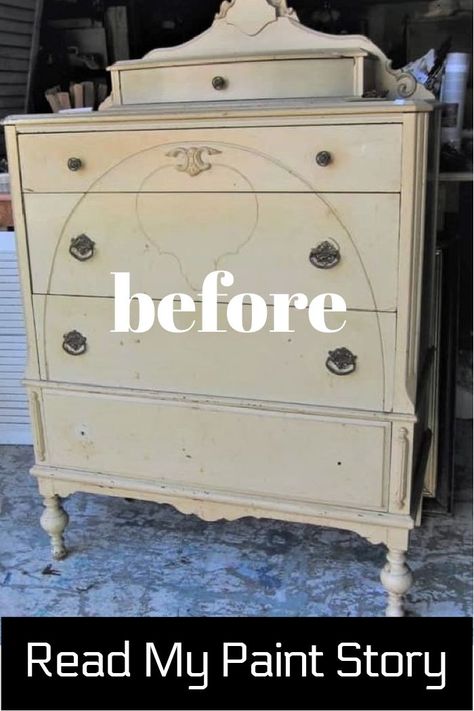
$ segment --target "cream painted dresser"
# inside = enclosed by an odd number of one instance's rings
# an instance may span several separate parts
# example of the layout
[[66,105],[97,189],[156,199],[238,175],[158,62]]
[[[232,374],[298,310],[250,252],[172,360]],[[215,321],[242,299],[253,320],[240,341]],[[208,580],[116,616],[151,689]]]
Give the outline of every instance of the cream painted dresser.
[[[247,516],[268,517],[348,529],[389,548],[381,579],[390,596],[386,614],[400,617],[411,577],[405,558],[410,531],[419,520],[435,393],[432,301],[433,225],[427,205],[431,96],[410,74],[394,71],[383,53],[364,36],[328,36],[303,27],[284,0],[231,0],[223,3],[210,30],[183,46],[153,51],[143,59],[112,66],[112,94],[101,111],[91,114],[12,117],[5,122],[29,345],[26,379],[35,436],[35,475],[46,507],[40,523],[50,535],[56,559],[66,554],[62,535],[68,519],[59,498],[79,491],[165,502],[209,520]],[[157,322],[148,332],[114,333],[114,273],[130,272],[132,293],[143,292],[158,302],[171,293],[187,293],[195,299],[198,321],[203,277],[215,270],[230,270],[236,281],[219,295],[219,323],[225,322],[227,301],[237,293],[276,294],[339,294],[347,301],[346,326],[338,332],[319,333],[309,325],[307,312],[291,307],[289,332],[272,333],[269,326],[253,333],[188,331],[191,313],[174,314],[180,334],[166,332]],[[328,328],[337,329],[342,314],[327,313]]]

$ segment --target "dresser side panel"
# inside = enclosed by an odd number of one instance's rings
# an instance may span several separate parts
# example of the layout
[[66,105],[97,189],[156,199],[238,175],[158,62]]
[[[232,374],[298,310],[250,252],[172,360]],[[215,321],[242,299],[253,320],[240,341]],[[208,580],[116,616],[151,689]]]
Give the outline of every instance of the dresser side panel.
[[426,173],[428,137],[428,115],[419,113],[405,117],[403,135],[401,207],[400,224],[400,247],[398,297],[397,338],[394,397],[394,408],[396,412],[414,414],[416,407],[416,396],[419,372],[418,373],[422,284],[423,278],[424,219],[425,215]]
[[5,131],[12,201],[15,234],[23,305],[27,335],[28,352],[25,377],[34,379],[39,377],[39,363],[36,342],[36,332],[32,299],[31,277],[30,273],[28,244],[22,192],[22,182],[17,132],[14,126],[6,126]]

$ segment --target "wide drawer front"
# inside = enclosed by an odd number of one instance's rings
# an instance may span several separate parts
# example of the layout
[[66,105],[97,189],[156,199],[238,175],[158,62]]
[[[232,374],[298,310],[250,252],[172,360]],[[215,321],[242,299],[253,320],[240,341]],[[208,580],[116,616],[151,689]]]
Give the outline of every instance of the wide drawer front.
[[65,394],[47,390],[44,394],[44,412],[48,458],[50,465],[93,471],[113,479],[113,475],[192,487],[196,497],[203,488],[212,496],[212,491],[243,492],[297,500],[334,503],[363,508],[381,509],[385,507],[390,436],[390,424],[348,420],[334,421],[307,416],[254,411],[247,409],[190,407],[185,405],[103,395]]
[[142,193],[108,194],[24,195],[33,288],[34,292],[71,295],[114,296],[114,280],[110,272],[130,272],[132,291],[143,291],[156,299],[177,291],[198,295],[207,274],[217,268],[232,271],[235,282],[219,300],[226,301],[235,293],[258,293],[268,300],[268,294],[304,292],[310,299],[319,293],[339,293],[351,309],[394,311],[397,304],[399,198],[398,194],[338,194],[200,193]]
[[[156,322],[146,333],[110,333],[114,328],[114,299],[52,296],[34,296],[34,307],[43,378],[48,380],[162,391],[202,394],[380,410],[391,410],[395,345],[396,314],[351,311],[345,314],[326,314],[326,325],[335,330],[347,321],[341,332],[329,334],[317,332],[309,323],[307,311],[290,310],[290,326],[294,333],[272,333],[274,312],[270,307],[266,327],[253,333],[239,333],[227,324],[225,303],[217,306],[218,328],[227,330],[219,333],[200,332],[202,321],[202,304],[196,304],[196,313],[176,313],[174,319],[177,328],[188,329],[195,319],[195,326],[185,333],[168,333]],[[243,323],[248,329],[251,321],[250,305],[243,305]],[[131,310],[131,324],[135,328],[139,322],[135,300]]]
[[140,68],[120,72],[120,92],[123,104],[146,104],[164,102],[176,102],[309,97],[353,96],[362,93],[363,87],[358,85],[358,75],[355,70],[355,60],[351,57],[328,58],[274,59],[267,61],[226,62],[195,65],[147,67],[145,61]]
[[397,192],[400,188],[401,148],[401,124],[335,125],[203,129],[181,130],[110,131],[35,134],[24,134],[19,136],[20,156],[24,192],[199,191],[270,191],[335,191],[345,192],[356,191]]

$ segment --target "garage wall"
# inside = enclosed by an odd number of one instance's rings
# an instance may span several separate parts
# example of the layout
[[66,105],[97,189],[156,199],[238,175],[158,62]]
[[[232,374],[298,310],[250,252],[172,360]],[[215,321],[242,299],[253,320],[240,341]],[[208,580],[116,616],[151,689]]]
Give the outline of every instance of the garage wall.
[[26,339],[20,290],[14,232],[0,231],[0,444],[31,444],[32,440],[26,394],[21,384],[26,360]]
[[[38,25],[37,18],[41,9],[41,0],[0,0],[0,121],[7,115],[25,112],[29,91],[31,56],[36,56],[38,37]],[[0,154],[4,154],[4,144],[3,131],[0,131]]]

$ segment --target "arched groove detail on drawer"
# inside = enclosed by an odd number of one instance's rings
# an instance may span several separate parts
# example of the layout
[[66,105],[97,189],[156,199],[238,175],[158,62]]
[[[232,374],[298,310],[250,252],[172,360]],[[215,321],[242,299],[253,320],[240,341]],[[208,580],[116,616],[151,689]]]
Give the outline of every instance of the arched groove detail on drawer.
[[[318,200],[324,203],[327,209],[335,218],[351,244],[357,257],[370,294],[377,323],[378,336],[382,371],[382,397],[385,409],[387,397],[386,376],[386,367],[382,331],[374,291],[361,254],[350,232],[333,207],[309,180],[273,156],[260,151],[237,144],[213,140],[205,143],[224,150],[230,148],[251,154],[271,163],[275,166],[293,176],[305,186],[308,192]],[[112,166],[96,179],[76,204],[65,223],[58,239],[53,255],[48,281],[47,293],[50,293],[52,277],[57,256],[68,223],[74,213],[93,189],[104,177],[123,165],[133,157],[155,150],[168,151],[174,147],[195,145],[196,141],[175,141],[167,143],[163,143],[138,151],[127,156]],[[43,338],[45,341],[47,315],[48,311],[48,299],[46,298],[43,321]],[[155,172],[170,167],[170,162],[165,165],[158,167]],[[246,176],[242,176],[250,187],[251,183]],[[46,371],[49,378],[47,356],[46,358]],[[213,163],[214,166],[225,165],[221,163]],[[246,244],[251,239],[251,234],[245,242]],[[46,345],[44,341],[43,346],[46,354]],[[230,168],[226,163],[225,167]],[[145,180],[150,177],[146,176]]]
[[[147,181],[161,171],[168,169],[170,165],[165,165],[158,168],[145,176],[136,194],[135,205],[135,215],[141,231],[144,236],[153,246],[157,251],[159,255],[165,255],[174,258],[178,266],[181,275],[192,290],[198,291],[199,287],[190,280],[188,273],[183,264],[182,259],[176,252],[162,249],[155,237],[149,234],[142,218],[139,205],[141,196]],[[218,167],[223,167],[236,173],[248,186],[252,199],[254,203],[255,215],[248,230],[247,234],[236,246],[234,250],[225,252],[214,259],[210,266],[217,270],[219,262],[227,256],[236,255],[241,252],[252,239],[259,222],[260,210],[258,195],[250,181],[242,172],[229,165],[215,162],[211,166]]]

